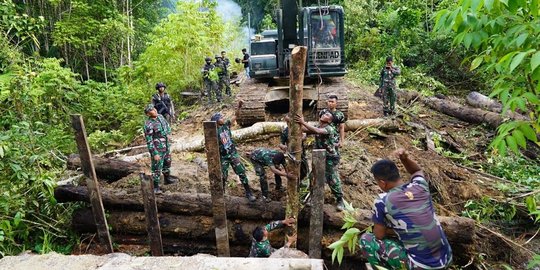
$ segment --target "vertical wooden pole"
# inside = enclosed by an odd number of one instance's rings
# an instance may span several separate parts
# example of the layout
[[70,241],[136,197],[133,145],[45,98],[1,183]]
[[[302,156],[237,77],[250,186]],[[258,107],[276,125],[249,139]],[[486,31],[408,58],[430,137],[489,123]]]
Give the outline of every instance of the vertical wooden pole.
[[[295,160],[292,162],[288,162],[287,168],[287,172],[293,174],[297,179],[287,179],[287,199],[286,218],[293,217],[297,220],[299,209],[298,184],[300,176],[300,171],[302,147],[302,129],[299,123],[292,121],[289,123],[289,139],[288,152],[292,154]],[[304,77],[307,52],[307,47],[303,46],[297,46],[292,50],[291,57],[289,98],[290,102],[290,118],[293,119],[294,115],[303,115],[303,93]],[[296,230],[297,226],[297,221],[292,226],[293,230]]]
[[311,208],[310,221],[309,244],[309,258],[321,258],[321,245],[323,229],[323,214],[324,194],[325,172],[325,149],[317,149],[312,151],[312,159],[313,185],[311,188]]
[[156,202],[155,195],[153,191],[153,183],[144,173],[140,173],[141,186],[141,190],[142,194],[148,235],[150,243],[150,247],[152,256],[162,256],[164,255],[161,236],[159,219],[158,218],[158,212]]
[[72,125],[75,131],[75,138],[81,161],[81,165],[83,172],[86,177],[86,182],[92,207],[92,210],[97,229],[100,242],[106,248],[109,253],[113,253],[112,243],[108,228],[98,182],[91,156],[91,153],[82,116],[78,114],[71,115]]
[[228,233],[227,221],[222,178],[221,166],[216,122],[212,121],[204,121],[204,127],[205,145],[207,158],[209,177],[211,189],[212,206],[217,248],[218,256],[223,257],[229,257],[230,255]]

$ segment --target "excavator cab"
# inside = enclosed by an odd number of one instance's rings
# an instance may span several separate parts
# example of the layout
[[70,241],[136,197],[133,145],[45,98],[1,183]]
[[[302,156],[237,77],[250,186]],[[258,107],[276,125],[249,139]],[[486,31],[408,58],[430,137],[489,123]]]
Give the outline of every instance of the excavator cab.
[[300,26],[299,39],[303,45],[308,47],[308,56],[306,70],[307,76],[311,78],[322,77],[340,77],[346,74],[344,54],[344,35],[343,8],[340,6],[325,6],[323,7],[306,7],[302,9],[299,20]]

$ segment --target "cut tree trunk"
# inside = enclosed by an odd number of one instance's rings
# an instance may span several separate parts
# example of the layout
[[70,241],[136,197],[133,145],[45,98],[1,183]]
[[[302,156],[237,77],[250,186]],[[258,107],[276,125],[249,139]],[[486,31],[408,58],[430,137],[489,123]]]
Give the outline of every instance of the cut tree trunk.
[[[141,169],[138,164],[124,161],[104,158],[93,156],[94,167],[98,178],[107,180],[109,182],[113,182],[133,173],[137,172]],[[67,168],[71,170],[76,170],[81,168],[81,161],[79,155],[73,154],[68,157],[67,163]]]
[[503,108],[502,104],[497,101],[490,98],[478,92],[474,91],[473,91],[468,94],[466,99],[468,104],[474,107],[487,110],[498,113],[502,112],[502,108]]
[[[173,222],[172,216],[178,217],[186,222],[200,223],[201,231],[208,223],[212,224],[211,199],[209,194],[191,194],[174,193],[157,196],[156,200],[160,216],[168,216],[167,220],[160,219],[160,223],[164,231],[164,222]],[[231,196],[226,196],[227,218],[247,224],[248,228],[253,224],[264,225],[265,222],[284,219],[285,214],[284,205],[280,202],[274,201],[266,204],[262,202],[248,203],[246,198]],[[127,219],[136,223],[128,224],[119,223],[110,216],[111,225],[113,229],[120,225],[130,229],[124,233],[139,234],[146,234],[146,229],[144,219],[144,213],[135,211],[143,211],[143,207],[140,194],[113,193],[110,189],[102,189],[102,198],[106,209],[110,211],[127,210],[129,214],[118,214],[114,217]],[[452,242],[471,243],[474,232],[474,221],[468,218],[456,217],[438,217],[448,237]],[[58,202],[77,201],[87,201],[86,187],[58,187],[55,191],[55,197]],[[324,230],[339,230],[343,224],[344,212],[337,212],[334,205],[327,204],[323,206]],[[364,229],[372,225],[370,210],[358,210],[353,214],[357,221],[356,228]],[[299,226],[309,226],[309,209],[304,207],[299,216]],[[194,216],[193,221],[186,221],[187,216]],[[135,216],[143,218],[137,224]],[[236,227],[229,226],[229,232]],[[206,221],[202,216],[206,217],[211,221]]]
[[[245,142],[261,136],[263,135],[278,134],[287,126],[285,122],[260,122],[248,127],[232,131],[232,137],[237,142]],[[361,128],[375,126],[373,127],[378,127],[382,130],[392,131],[399,130],[399,126],[396,122],[389,119],[379,118],[373,119],[361,119],[348,120],[345,124],[345,131],[353,131]],[[180,152],[187,151],[200,152],[204,150],[204,137],[201,135],[196,135],[188,141],[184,140],[172,143],[171,148],[171,152]],[[143,153],[135,155],[119,157],[119,160],[130,162],[134,162],[149,157],[149,153]],[[312,121],[310,124],[314,124]]]

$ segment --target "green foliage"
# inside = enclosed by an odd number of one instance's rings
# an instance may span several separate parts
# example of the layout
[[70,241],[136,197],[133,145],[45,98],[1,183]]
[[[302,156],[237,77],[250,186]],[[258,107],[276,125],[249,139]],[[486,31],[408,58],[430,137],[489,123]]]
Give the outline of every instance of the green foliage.
[[26,47],[27,45],[33,48],[33,52],[40,48],[40,43],[38,39],[38,33],[43,30],[45,24],[45,20],[43,16],[39,16],[35,18],[30,16],[26,13],[20,13],[17,9],[16,5],[10,0],[5,0],[0,3],[0,32],[6,37],[8,41],[16,46]]
[[208,3],[209,11],[201,11],[199,2],[180,1],[177,6],[178,14],[171,14],[156,27],[151,35],[152,41],[144,52],[140,55],[140,59],[135,64],[135,68],[124,73],[122,77],[136,89],[153,89],[153,85],[158,81],[167,82],[169,91],[178,100],[175,90],[184,89],[201,88],[202,80],[200,69],[204,63],[204,57],[212,57],[225,48],[229,47],[233,40],[237,38],[240,32],[239,28],[230,23],[224,23],[215,10],[215,3]]
[[0,185],[3,191],[0,200],[0,255],[14,255],[28,249],[32,249],[38,252],[46,252],[52,250],[60,252],[67,252],[66,247],[67,240],[71,237],[70,232],[64,229],[68,226],[73,206],[59,204],[54,200],[53,191],[59,171],[53,168],[61,168],[65,162],[58,157],[62,155],[55,146],[60,138],[55,138],[55,134],[47,134],[45,123],[20,121],[9,130],[3,131],[0,137],[0,176]]
[[513,121],[502,124],[498,129],[498,135],[491,144],[492,148],[501,155],[505,155],[508,148],[518,154],[520,148],[526,148],[526,139],[538,143],[536,135],[540,133],[540,101],[538,97],[540,93],[540,38],[540,22],[538,1],[507,1],[497,0],[481,1],[461,0],[459,4],[449,9],[441,10],[437,15],[437,21],[436,28],[443,32],[455,32],[454,43],[461,45],[473,52],[471,56],[472,60],[471,70],[479,69],[496,77],[490,96],[499,98],[504,107],[503,111],[519,109],[524,112],[529,112],[530,121]]
[[479,200],[469,200],[465,205],[465,209],[462,213],[463,216],[474,219],[478,221],[493,220],[504,220],[509,221],[513,219],[516,213],[516,209],[514,205],[501,203],[492,200],[488,197],[484,196]]
[[327,247],[333,250],[332,255],[332,263],[337,258],[339,264],[341,264],[343,258],[344,252],[344,248],[346,245],[350,253],[355,253],[358,242],[358,236],[363,232],[369,229],[361,231],[353,226],[357,223],[354,214],[355,210],[350,203],[344,201],[345,205],[345,210],[343,219],[345,223],[342,227],[342,229],[347,229],[339,240]]
[[380,70],[384,64],[385,58],[390,55],[394,56],[395,62],[402,67],[402,74],[399,79],[400,87],[411,89],[428,94],[446,91],[447,87],[451,89],[472,88],[477,88],[481,85],[473,73],[460,66],[464,55],[462,50],[456,50],[451,47],[451,36],[432,32],[432,22],[431,18],[436,10],[446,7],[447,1],[429,3],[414,1],[384,1],[362,0],[345,0],[344,5],[346,16],[345,24],[346,38],[346,58],[352,67],[362,74],[356,77],[364,82],[378,85]]
[[531,260],[527,265],[527,269],[534,270],[532,269],[537,269],[534,267],[540,267],[540,256],[539,254],[535,254]]

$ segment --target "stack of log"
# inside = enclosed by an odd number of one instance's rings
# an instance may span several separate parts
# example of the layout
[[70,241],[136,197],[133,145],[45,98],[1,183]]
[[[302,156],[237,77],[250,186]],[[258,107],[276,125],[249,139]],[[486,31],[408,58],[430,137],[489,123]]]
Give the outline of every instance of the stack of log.
[[[187,255],[202,252],[216,254],[211,198],[209,194],[166,193],[156,198],[165,252]],[[285,217],[284,203],[277,201],[266,203],[259,201],[251,204],[246,198],[233,196],[226,196],[226,200],[231,256],[247,256],[251,240],[251,233],[257,226],[261,226],[273,220],[279,220]],[[125,192],[102,187],[101,191],[104,206],[108,213],[108,223],[112,230],[114,241],[118,243],[137,244],[145,244],[147,240],[145,217],[142,199],[139,193],[126,194]],[[472,244],[475,229],[474,220],[460,217],[440,217],[440,221],[451,243],[456,246],[464,247]],[[335,212],[335,205],[324,205],[324,226],[323,249],[340,238],[343,232],[340,228],[343,224],[343,212]],[[55,198],[60,202],[89,201],[87,187],[61,186],[55,189]],[[82,233],[96,231],[91,209],[78,209],[73,215],[72,225],[74,230]],[[309,237],[307,227],[309,223],[309,212],[305,208],[299,215],[299,249],[306,251]],[[371,210],[357,210],[354,214],[358,222],[355,226],[361,230],[365,229],[371,225]],[[271,241],[274,246],[281,246],[283,239],[280,234],[272,234]],[[353,258],[361,259],[357,253]],[[329,254],[327,250],[323,254]]]

